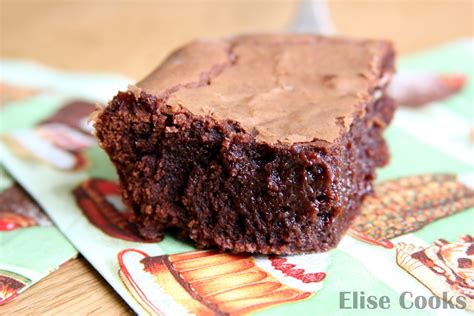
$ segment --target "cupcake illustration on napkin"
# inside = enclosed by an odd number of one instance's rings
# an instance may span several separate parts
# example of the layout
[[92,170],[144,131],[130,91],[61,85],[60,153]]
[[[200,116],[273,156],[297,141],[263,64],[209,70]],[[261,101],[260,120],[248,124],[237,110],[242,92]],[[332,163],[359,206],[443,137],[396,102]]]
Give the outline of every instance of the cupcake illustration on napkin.
[[315,254],[286,257],[253,257],[249,255],[235,255],[209,250],[188,252],[170,255],[150,256],[143,252],[135,249],[124,249],[118,256],[120,268],[119,274],[126,287],[139,303],[148,311],[159,314],[193,314],[198,315],[221,314],[240,315],[277,305],[307,299],[322,288],[329,254]]

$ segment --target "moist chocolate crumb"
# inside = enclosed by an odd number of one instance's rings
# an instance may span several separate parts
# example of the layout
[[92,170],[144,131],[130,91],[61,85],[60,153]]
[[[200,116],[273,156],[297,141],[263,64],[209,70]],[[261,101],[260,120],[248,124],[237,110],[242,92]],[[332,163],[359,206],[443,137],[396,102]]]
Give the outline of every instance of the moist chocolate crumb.
[[141,90],[138,98],[128,92],[119,92],[95,121],[96,136],[118,170],[124,200],[134,211],[134,223],[145,238],[162,238],[166,229],[177,229],[181,237],[192,239],[199,248],[215,247],[227,251],[272,254],[288,254],[325,251],[335,247],[358,212],[364,197],[371,192],[376,168],[388,163],[389,155],[382,133],[391,120],[396,105],[385,93],[386,81],[380,86],[380,78],[392,75],[394,53],[389,44],[381,41],[361,41],[305,35],[249,35],[218,41],[200,41],[192,43],[176,51],[148,77],[136,84]]

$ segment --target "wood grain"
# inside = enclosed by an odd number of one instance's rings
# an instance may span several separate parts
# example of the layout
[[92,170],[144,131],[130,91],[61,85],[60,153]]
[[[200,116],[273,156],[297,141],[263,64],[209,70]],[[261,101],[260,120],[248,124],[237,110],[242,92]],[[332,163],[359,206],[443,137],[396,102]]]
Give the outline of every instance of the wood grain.
[[[143,0],[101,1],[80,0],[60,1],[0,0],[1,19],[0,42],[1,57],[30,59],[53,66],[69,70],[101,71],[125,74],[138,80],[154,67],[175,47],[196,37],[213,37],[245,32],[287,30],[297,9],[297,3],[293,0],[256,1],[246,0],[210,0],[206,1],[178,0],[159,1]],[[374,0],[330,0],[329,5],[337,30],[345,35],[393,39],[400,54],[410,53],[462,37],[474,36],[473,2],[469,0],[380,1]],[[0,314],[125,314],[130,313],[127,307],[100,276],[80,257],[70,262],[0,309]]]
[[130,315],[132,313],[126,304],[115,294],[113,290],[95,271],[82,257],[72,260],[66,263],[59,269],[28,289],[13,301],[0,308],[0,315],[83,315],[87,314],[96,315]]

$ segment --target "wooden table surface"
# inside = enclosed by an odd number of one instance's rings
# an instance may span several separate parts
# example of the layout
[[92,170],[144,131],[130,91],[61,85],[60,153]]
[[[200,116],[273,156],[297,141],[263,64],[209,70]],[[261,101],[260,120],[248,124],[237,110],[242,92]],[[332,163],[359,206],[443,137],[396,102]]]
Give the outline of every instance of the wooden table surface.
[[[70,70],[101,71],[124,74],[137,79],[145,75],[172,49],[182,43],[197,37],[214,37],[243,32],[287,30],[298,8],[298,1],[290,0],[286,1],[216,0],[200,1],[102,0],[94,2],[87,0],[53,1],[0,0],[1,21],[0,44],[2,58],[23,58]],[[335,1],[329,0],[329,7],[337,32],[351,36],[385,38],[393,40],[400,55],[425,49],[441,43],[474,34],[473,4],[471,0],[380,1],[372,0],[359,1],[355,0]],[[127,306],[83,258],[79,258],[69,262],[0,309],[0,314],[123,314],[131,314]]]

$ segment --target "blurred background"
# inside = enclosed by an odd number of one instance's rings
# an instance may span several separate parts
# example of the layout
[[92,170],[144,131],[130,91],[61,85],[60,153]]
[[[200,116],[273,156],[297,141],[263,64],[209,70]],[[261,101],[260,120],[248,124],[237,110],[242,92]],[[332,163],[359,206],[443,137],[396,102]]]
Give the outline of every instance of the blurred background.
[[[302,11],[312,15],[307,4],[301,11],[302,2],[295,0],[154,0],[72,0],[56,1],[34,0],[1,0],[1,57],[31,59],[53,66],[71,70],[101,71],[119,73],[138,79],[145,75],[154,67],[175,47],[197,37],[217,37],[237,33],[263,31],[288,31],[294,24],[294,19]],[[400,55],[407,54],[429,48],[447,41],[470,36],[474,33],[472,0],[426,0],[422,1],[398,0],[385,1],[379,0],[329,0],[325,1],[313,1],[313,9],[326,10],[336,32],[344,35],[377,38],[384,38],[393,40]]]

